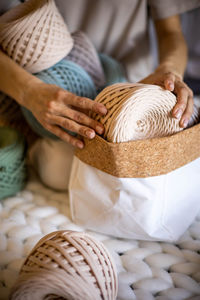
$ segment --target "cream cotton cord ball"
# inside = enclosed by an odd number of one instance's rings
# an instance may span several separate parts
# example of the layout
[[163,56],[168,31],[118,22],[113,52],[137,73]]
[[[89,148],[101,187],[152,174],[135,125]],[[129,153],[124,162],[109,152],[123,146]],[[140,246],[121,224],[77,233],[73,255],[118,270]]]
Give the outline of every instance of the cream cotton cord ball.
[[87,234],[82,232],[64,231],[58,231],[49,234],[41,239],[36,245],[27,258],[22,268],[17,282],[10,296],[10,300],[38,300],[55,299],[78,300],[116,300],[118,283],[117,282],[117,273],[110,255],[104,245]]
[[30,0],[17,6],[10,10],[0,17],[0,43],[2,48],[5,53],[26,70],[32,73],[40,72],[52,66],[63,58],[69,53],[73,46],[73,40],[64,21],[55,4],[54,0]]
[[[171,112],[176,103],[176,96],[172,93],[156,85],[122,83],[110,86],[106,88],[96,97],[95,101],[99,102],[105,105],[108,110],[107,115],[102,117],[93,113],[93,118],[102,123],[105,127],[104,138],[110,142],[127,142],[133,140],[138,140],[171,135],[184,129],[179,126],[179,119],[173,118]],[[190,122],[190,126],[194,124],[198,116],[194,114]]]

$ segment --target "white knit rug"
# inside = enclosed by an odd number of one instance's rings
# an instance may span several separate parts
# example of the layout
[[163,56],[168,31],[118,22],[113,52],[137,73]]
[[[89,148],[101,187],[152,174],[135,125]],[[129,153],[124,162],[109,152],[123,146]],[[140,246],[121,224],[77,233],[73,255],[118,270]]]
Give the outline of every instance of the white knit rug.
[[[199,216],[193,224],[178,243],[174,244],[131,240],[120,240],[97,234],[90,233],[95,237],[104,243],[110,251],[113,256],[118,269],[119,281],[119,285],[118,300],[130,300],[134,299],[143,300],[166,300],[170,299],[177,300],[187,299],[196,300],[200,299],[200,213]],[[63,193],[56,192],[45,187],[34,177],[29,182],[25,190],[14,197],[8,198],[0,203],[0,300],[8,299],[9,292],[15,281],[18,275],[18,272],[23,261],[37,241],[43,236],[53,231],[67,229],[82,231],[82,229],[71,222],[69,214],[69,205],[67,195]]]

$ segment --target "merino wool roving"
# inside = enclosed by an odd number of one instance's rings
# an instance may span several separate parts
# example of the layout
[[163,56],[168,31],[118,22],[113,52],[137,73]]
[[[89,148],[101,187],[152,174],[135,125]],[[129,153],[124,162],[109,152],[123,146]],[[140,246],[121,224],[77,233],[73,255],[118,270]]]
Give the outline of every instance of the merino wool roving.
[[[127,142],[133,140],[138,140],[171,135],[184,129],[179,126],[179,120],[172,117],[171,112],[176,103],[176,96],[172,93],[156,85],[122,83],[110,86],[106,88],[96,97],[95,101],[102,103],[107,107],[108,111],[107,115],[102,117],[93,113],[94,118],[102,123],[105,127],[104,138],[111,142]],[[195,119],[194,117],[193,122],[194,124]]]
[[[96,95],[96,91],[93,83],[90,77],[82,67],[73,62],[64,59],[52,67],[39,73],[35,74],[38,78],[45,82],[49,84],[55,84],[79,96],[86,97],[91,98],[89,99],[94,99]],[[45,137],[53,138],[57,138],[57,137],[45,129],[43,127],[29,110],[24,107],[21,107],[24,116],[31,127],[38,135]],[[75,134],[70,131],[67,131],[71,134]]]
[[12,292],[10,300],[42,300],[46,299],[95,300],[116,300],[118,286],[116,269],[110,255],[104,245],[87,234],[82,232],[64,231],[56,231],[47,235],[38,242],[28,257],[23,265],[17,282]]
[[94,83],[97,89],[97,90],[104,87],[105,85],[105,78],[104,71],[101,64],[98,54],[94,46],[87,35],[80,31],[78,31],[74,33],[73,32],[72,37],[74,41],[74,45],[71,51],[66,57],[66,59],[74,62],[78,64],[85,69],[93,80]]
[[0,199],[3,199],[5,197],[12,196],[21,190],[24,186],[26,182],[26,177],[25,154],[26,149],[25,144],[24,138],[15,130],[7,127],[0,127]]
[[55,4],[54,0],[29,0],[13,8],[0,17],[0,43],[2,48],[7,55],[29,72],[34,73],[39,72],[52,66],[61,60],[69,53],[73,46],[73,41],[66,25]]

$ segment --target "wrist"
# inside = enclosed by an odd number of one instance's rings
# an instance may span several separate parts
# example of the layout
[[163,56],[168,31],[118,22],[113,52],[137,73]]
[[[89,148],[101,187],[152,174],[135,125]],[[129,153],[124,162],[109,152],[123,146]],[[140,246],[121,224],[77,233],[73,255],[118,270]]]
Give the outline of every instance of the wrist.
[[42,81],[35,76],[30,74],[30,76],[26,77],[26,80],[22,81],[20,85],[19,86],[18,101],[20,105],[22,105],[27,108],[30,109],[31,105],[32,106],[31,102],[34,97],[34,95],[38,90],[38,84],[44,83]]
[[157,68],[156,68],[154,72],[165,73],[172,73],[181,80],[183,80],[183,72],[174,66],[174,64],[170,62],[165,62],[160,64],[159,64]]
[[26,71],[14,61],[4,53],[0,50],[0,90],[4,93],[16,100],[18,104],[26,106],[26,98],[29,102],[29,99],[24,95],[27,93],[27,89],[30,85],[35,84],[33,83],[40,80],[35,76]]

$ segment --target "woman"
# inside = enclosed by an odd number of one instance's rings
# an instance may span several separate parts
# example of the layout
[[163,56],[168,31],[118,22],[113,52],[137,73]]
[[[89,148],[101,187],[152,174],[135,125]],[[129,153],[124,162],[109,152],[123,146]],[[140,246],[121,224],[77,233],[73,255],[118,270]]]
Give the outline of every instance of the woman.
[[[107,53],[121,62],[125,69],[128,80],[132,82],[140,82],[160,85],[173,92],[177,95],[177,103],[172,111],[173,117],[180,119],[180,127],[186,127],[193,111],[193,94],[191,90],[183,81],[183,76],[187,60],[187,47],[182,32],[178,14],[200,6],[200,0],[147,0],[95,0],[57,0],[56,3],[66,22],[71,32],[81,30],[88,34],[98,51]],[[20,104],[28,108],[43,126],[62,140],[76,147],[83,148],[84,144],[80,137],[94,138],[96,132],[102,134],[104,129],[101,124],[91,119],[86,112],[93,111],[102,114],[106,114],[106,109],[103,105],[96,103],[89,99],[79,97],[54,85],[46,84],[24,70],[14,62],[1,51],[0,56],[0,90],[12,97]],[[154,20],[158,43],[159,61],[157,68],[153,71],[148,37],[149,21],[150,14]],[[65,132],[62,127],[77,133],[81,136],[75,137]],[[6,4],[4,0],[1,5]]]
[[[129,81],[135,82],[139,80],[143,82],[161,85],[167,89],[174,92],[177,96],[177,104],[174,108],[173,112],[173,116],[180,119],[180,125],[185,128],[192,113],[193,105],[192,92],[182,80],[187,58],[187,54],[186,45],[182,33],[178,14],[195,7],[200,6],[200,0],[181,0],[172,1],[152,0],[133,1],[127,0],[123,1],[115,0],[108,1],[104,0],[91,1],[79,0],[74,1],[57,0],[57,4],[67,23],[70,30],[74,31],[80,29],[87,33],[99,51],[108,53],[119,60],[125,66]],[[40,123],[47,129],[65,141],[75,146],[82,148],[84,143],[76,137],[71,136],[60,128],[61,126],[71,130],[92,139],[95,135],[95,131],[101,134],[103,130],[102,126],[98,129],[97,123],[92,120],[85,114],[75,110],[72,112],[69,108],[70,103],[77,108],[105,113],[106,109],[88,99],[82,99],[60,89],[42,82],[22,69],[1,52],[0,55],[0,90],[8,94],[20,104],[31,110]],[[147,19],[148,8],[147,3],[154,19],[159,48],[159,65],[153,73],[144,79],[141,77],[146,77],[151,70],[150,53],[148,45],[148,38],[147,34],[148,26],[148,17]]]

